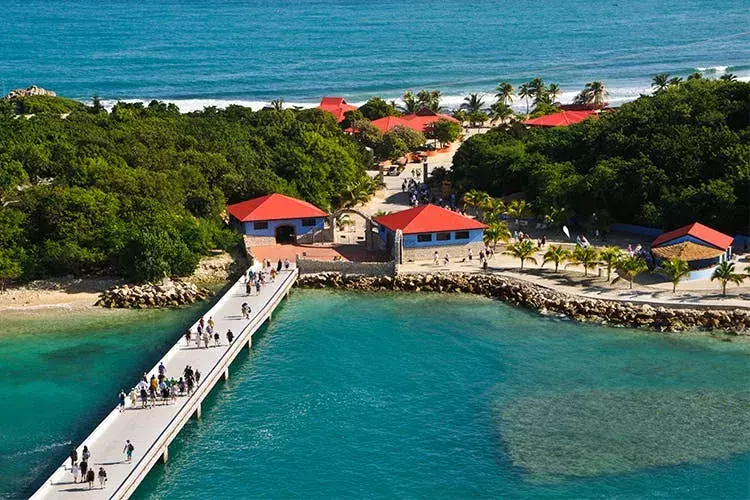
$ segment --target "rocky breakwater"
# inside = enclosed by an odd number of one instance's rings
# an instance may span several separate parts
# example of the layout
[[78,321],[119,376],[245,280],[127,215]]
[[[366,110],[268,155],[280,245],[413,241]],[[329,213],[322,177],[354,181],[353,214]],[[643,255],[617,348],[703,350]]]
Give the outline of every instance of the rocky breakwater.
[[402,274],[395,277],[383,276],[374,277],[323,273],[322,274],[299,276],[296,285],[303,288],[328,288],[365,291],[401,291],[453,293],[469,293],[482,295],[529,308],[544,314],[558,314],[583,322],[594,322],[618,326],[652,329],[663,332],[674,332],[697,329],[725,331],[745,335],[750,334],[750,310],[718,310],[665,307],[609,300],[592,299],[567,294],[524,281],[501,276],[451,273],[425,274]]
[[190,282],[166,280],[159,284],[126,285],[119,286],[109,289],[102,293],[95,305],[110,308],[150,308],[177,307],[190,304],[211,297],[211,292],[204,288],[200,288]]

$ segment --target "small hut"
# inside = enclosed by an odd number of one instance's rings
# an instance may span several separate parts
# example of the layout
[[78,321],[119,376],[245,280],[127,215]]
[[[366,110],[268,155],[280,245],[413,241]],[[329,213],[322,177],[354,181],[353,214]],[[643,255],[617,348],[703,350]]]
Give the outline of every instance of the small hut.
[[651,252],[657,263],[675,257],[688,262],[691,272],[688,279],[699,279],[709,277],[715,266],[721,262],[732,258],[732,246],[733,238],[702,224],[697,222],[660,235],[654,241],[651,246]]

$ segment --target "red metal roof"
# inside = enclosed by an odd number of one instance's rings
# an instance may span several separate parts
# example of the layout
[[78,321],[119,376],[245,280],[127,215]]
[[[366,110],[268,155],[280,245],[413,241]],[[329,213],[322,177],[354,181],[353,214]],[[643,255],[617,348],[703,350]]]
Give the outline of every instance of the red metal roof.
[[350,105],[341,97],[323,97],[317,109],[323,110],[332,114],[336,117],[337,121],[340,122],[344,120],[346,112],[358,109],[356,106]]
[[710,245],[715,247],[721,250],[725,250],[731,246],[734,238],[722,233],[702,224],[697,222],[660,235],[654,240],[651,246],[654,247],[660,246],[673,240],[685,236],[691,236],[705,242]]
[[316,217],[326,217],[327,213],[307,202],[276,193],[271,194],[227,206],[227,212],[241,222],[248,222],[287,219],[307,218]]
[[391,214],[381,216],[374,219],[376,223],[394,231],[400,229],[405,234],[425,233],[460,230],[483,229],[488,227],[476,220],[432,204],[427,204]]
[[566,126],[580,122],[590,117],[598,115],[595,110],[571,111],[564,110],[560,112],[542,116],[537,118],[526,120],[522,123],[532,126],[553,127],[562,126]]
[[404,126],[420,132],[425,132],[429,125],[441,119],[445,119],[459,123],[459,121],[451,116],[444,114],[439,114],[433,113],[428,115],[420,114],[414,114],[406,115],[401,117],[389,116],[374,120],[372,124],[384,133],[391,130],[396,127],[400,126]]
[[387,132],[398,126],[411,127],[407,120],[401,117],[392,116],[388,116],[371,121],[372,125],[378,128],[383,133]]

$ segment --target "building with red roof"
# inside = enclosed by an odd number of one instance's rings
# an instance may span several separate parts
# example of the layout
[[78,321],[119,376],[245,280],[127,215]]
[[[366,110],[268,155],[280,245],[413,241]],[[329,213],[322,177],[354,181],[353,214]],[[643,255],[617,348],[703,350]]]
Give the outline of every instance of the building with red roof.
[[371,121],[372,125],[379,129],[383,134],[399,126],[407,127],[411,128],[410,124],[405,118],[401,117],[392,116],[388,116]]
[[540,116],[540,117],[523,121],[524,124],[529,126],[550,127],[568,126],[572,124],[578,123],[588,118],[597,116],[598,112],[595,110],[586,110],[574,111],[562,110],[561,112]]
[[395,247],[400,248],[400,262],[433,259],[436,250],[441,259],[446,255],[452,258],[467,258],[470,249],[478,258],[478,253],[483,247],[484,230],[487,226],[474,219],[432,204],[427,204],[375,218],[374,222],[378,227],[378,233],[389,251],[394,252]]
[[323,97],[318,107],[316,108],[330,113],[334,115],[339,123],[344,120],[346,112],[359,109],[357,107],[349,104],[341,97]]
[[274,193],[227,206],[231,225],[246,235],[265,240],[256,244],[295,242],[298,237],[323,229],[328,214],[314,205],[304,201],[277,193]]
[[372,121],[372,124],[384,133],[389,131],[399,126],[407,127],[420,132],[427,132],[431,124],[439,120],[444,119],[458,123],[461,123],[457,119],[447,114],[437,113],[431,111],[424,108],[413,114],[405,115],[400,117],[392,116],[383,117]]
[[[687,261],[691,269],[689,279],[708,277],[716,264],[732,258],[732,245],[734,238],[713,229],[697,222],[659,235],[653,242],[650,250],[657,261],[670,259],[674,257]],[[702,270],[705,272],[693,272]]]

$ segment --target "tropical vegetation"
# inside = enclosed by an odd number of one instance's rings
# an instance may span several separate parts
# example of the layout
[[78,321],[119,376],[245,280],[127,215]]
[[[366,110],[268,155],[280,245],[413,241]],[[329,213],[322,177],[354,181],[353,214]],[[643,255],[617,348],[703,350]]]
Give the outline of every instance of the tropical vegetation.
[[722,290],[722,295],[725,296],[727,284],[731,282],[735,283],[739,286],[744,280],[745,276],[735,271],[735,264],[725,261],[719,264],[715,269],[710,279],[712,281],[716,280],[720,282]]
[[669,278],[673,285],[673,293],[676,293],[676,288],[680,281],[681,281],[689,275],[690,270],[687,262],[677,257],[673,257],[663,261],[658,269]]
[[537,265],[537,261],[534,255],[537,251],[535,243],[527,238],[507,245],[506,250],[502,253],[520,259],[521,266],[519,267],[523,270],[525,261],[529,261]]

